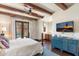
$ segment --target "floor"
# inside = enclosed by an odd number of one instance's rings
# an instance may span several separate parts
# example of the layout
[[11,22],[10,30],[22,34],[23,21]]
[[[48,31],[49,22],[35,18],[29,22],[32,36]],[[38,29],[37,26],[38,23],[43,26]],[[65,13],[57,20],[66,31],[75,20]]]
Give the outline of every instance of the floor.
[[[48,42],[44,42],[43,49],[43,53],[41,54],[39,53],[34,56],[59,56],[59,55],[51,51],[53,50],[50,50],[51,48],[50,44]],[[39,40],[38,42],[40,42]],[[36,41],[37,41],[37,40],[36,39]]]
[[44,49],[43,54],[43,56],[59,56],[59,55],[53,52],[46,47],[44,45],[43,51]]
[[44,41],[43,44],[44,49],[43,47],[44,51],[44,54],[42,55],[36,55],[39,56],[74,56],[74,55],[65,51],[62,51],[62,53],[59,49],[55,48],[51,48],[51,42],[49,41]]
[[74,55],[65,51],[60,51],[59,49],[55,48],[53,49],[52,50],[52,51],[61,56],[74,56]]
[[45,47],[52,52],[57,54],[61,56],[74,56],[74,55],[64,51],[62,53],[59,49],[53,48],[55,49],[51,49],[51,42],[47,41],[44,41],[44,47]]
[[34,55],[37,56],[59,56],[59,55],[51,51],[46,47],[44,45],[43,50],[44,50],[42,54],[39,54],[41,53]]

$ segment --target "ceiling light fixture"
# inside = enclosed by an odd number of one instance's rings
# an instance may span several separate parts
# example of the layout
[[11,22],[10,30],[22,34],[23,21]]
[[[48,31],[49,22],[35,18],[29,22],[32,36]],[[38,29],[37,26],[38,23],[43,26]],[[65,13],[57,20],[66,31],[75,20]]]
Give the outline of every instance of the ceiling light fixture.
[[27,5],[28,6],[24,8],[25,12],[29,14],[31,14],[32,10],[32,7],[31,7]]

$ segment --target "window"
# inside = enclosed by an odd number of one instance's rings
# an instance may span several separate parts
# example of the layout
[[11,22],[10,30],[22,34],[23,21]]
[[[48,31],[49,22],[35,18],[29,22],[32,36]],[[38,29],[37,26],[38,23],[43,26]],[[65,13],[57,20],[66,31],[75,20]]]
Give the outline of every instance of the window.
[[29,22],[16,21],[15,24],[15,26],[16,38],[23,37],[21,38],[25,37],[29,37]]

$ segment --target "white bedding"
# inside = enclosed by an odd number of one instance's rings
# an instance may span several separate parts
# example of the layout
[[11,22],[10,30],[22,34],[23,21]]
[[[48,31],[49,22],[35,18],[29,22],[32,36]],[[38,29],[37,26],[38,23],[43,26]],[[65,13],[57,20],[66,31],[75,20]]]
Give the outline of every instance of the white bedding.
[[3,52],[3,55],[8,56],[30,56],[34,55],[38,53],[42,53],[43,51],[41,43],[38,42],[34,40],[29,38],[24,38],[26,39],[22,39],[14,40],[10,41],[10,48],[6,49],[3,50],[4,54]]

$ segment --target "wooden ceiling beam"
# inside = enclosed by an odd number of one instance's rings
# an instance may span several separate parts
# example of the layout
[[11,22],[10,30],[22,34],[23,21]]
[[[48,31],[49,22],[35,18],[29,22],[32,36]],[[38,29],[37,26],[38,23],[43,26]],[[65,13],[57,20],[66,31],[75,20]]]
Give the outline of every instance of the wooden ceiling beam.
[[68,7],[63,3],[55,3],[57,6],[64,10],[68,9]]
[[8,15],[12,17],[21,17],[26,18],[32,20],[38,20],[35,18],[29,17],[16,14],[8,13],[9,12],[4,12],[0,11],[0,14],[3,14]]
[[44,12],[52,15],[52,12],[49,11],[45,9],[33,4],[34,3],[24,3],[24,6],[27,6],[25,7],[29,6],[36,10]]
[[0,8],[4,8],[12,11],[15,11],[28,14],[28,15],[37,17],[42,18],[45,16],[42,16],[33,12],[30,14],[29,14],[25,11],[18,9],[11,7],[4,5],[0,4]]

